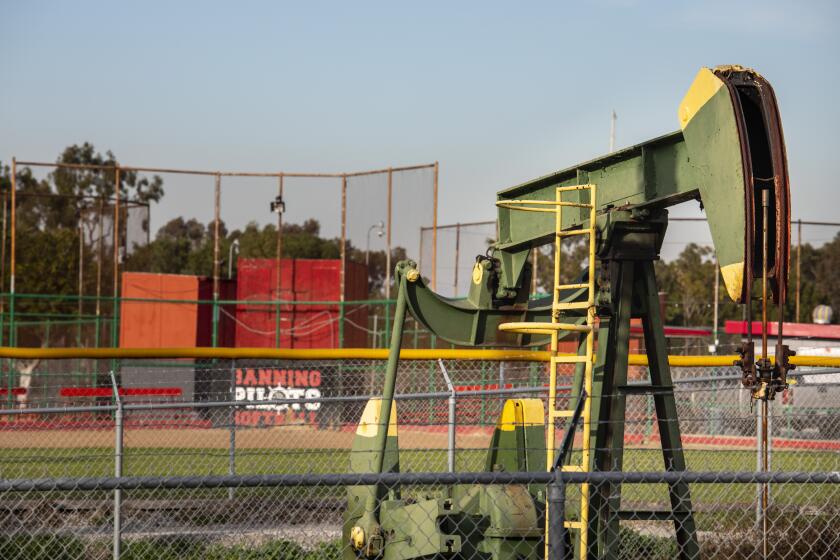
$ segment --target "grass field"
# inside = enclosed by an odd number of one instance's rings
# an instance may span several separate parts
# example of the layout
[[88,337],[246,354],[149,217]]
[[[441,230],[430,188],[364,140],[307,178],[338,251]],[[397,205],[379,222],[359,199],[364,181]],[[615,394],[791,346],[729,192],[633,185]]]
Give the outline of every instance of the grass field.
[[[336,541],[345,504],[345,488],[308,488],[239,488],[231,501],[227,489],[129,491],[124,493],[125,559],[218,560],[307,560],[339,558],[343,545]],[[108,492],[11,493],[3,497],[11,507],[0,528],[0,557],[46,560],[109,559],[108,541],[112,495]],[[753,559],[757,540],[746,535],[755,521],[756,485],[692,484],[691,495],[705,559]],[[785,484],[772,486],[774,527],[786,526],[786,538],[773,545],[790,547],[789,558],[826,558],[838,535],[831,521],[840,515],[840,485]],[[37,447],[7,446],[0,451],[0,477],[14,478],[112,476],[114,467],[113,446],[74,447],[71,441],[45,441],[42,433]],[[294,448],[300,440],[274,439],[258,445],[245,439],[237,441],[236,469],[239,474],[346,473],[351,454],[347,447],[316,447],[318,440]],[[184,446],[127,446],[124,457],[124,475],[182,476],[228,474],[230,456],[220,440],[205,448],[201,439],[187,440]],[[630,522],[623,531],[621,560],[640,558],[663,560],[674,557],[675,544],[667,534],[644,523]],[[744,449],[689,449],[685,453],[690,470],[755,471],[756,451]],[[773,470],[800,471],[840,471],[840,452],[774,451]],[[447,464],[446,449],[417,449],[422,437],[409,442],[416,447],[401,450],[401,471],[444,472]],[[667,509],[667,487],[660,485],[623,485],[621,506],[626,509]],[[662,471],[661,452],[655,448],[629,448],[625,454],[625,470]],[[457,471],[483,471],[486,448],[477,447],[457,450]],[[44,528],[22,535],[11,512],[20,510],[38,516]],[[402,498],[440,494],[442,487],[403,487]],[[576,515],[578,487],[568,487],[567,509],[570,518]],[[229,538],[240,531],[257,536],[250,545]],[[26,442],[25,434],[18,434],[20,444]],[[428,443],[438,445],[437,434]]]
[[[111,476],[113,472],[113,448],[99,448],[5,449],[0,460],[0,472],[3,478],[69,477]],[[216,448],[144,448],[126,448],[123,463],[123,473],[127,476],[175,476],[228,474],[229,464],[228,451]],[[350,453],[347,449],[316,449],[245,449],[236,451],[236,472],[240,474],[268,474],[339,473],[346,472]],[[686,450],[687,461],[690,470],[755,471],[756,452],[744,450]],[[840,471],[840,454],[829,452],[806,452],[778,451],[773,454],[772,470],[797,471]],[[724,504],[751,503],[755,495],[755,485],[735,485],[695,484],[692,491],[695,503]],[[790,484],[779,488],[774,494],[777,504],[811,505],[840,507],[840,488],[822,486],[819,497],[812,494],[813,487]],[[447,453],[440,449],[401,450],[401,471],[406,472],[442,472],[446,470]],[[662,471],[661,453],[655,449],[628,449],[625,454],[625,470],[642,471]],[[635,485],[624,488],[625,499],[644,502],[658,502],[666,499],[665,485]],[[481,471],[484,467],[485,449],[460,449],[457,453],[456,469],[460,471]],[[344,492],[333,489],[322,494],[336,495]]]
[[[6,448],[0,456],[0,476],[6,478],[109,476],[113,474],[113,447],[80,447],[76,448]],[[124,450],[123,473],[130,476],[167,476],[227,474],[230,456],[227,450],[214,448],[128,447]],[[346,472],[350,455],[349,449],[248,448],[236,450],[236,470],[239,474],[334,473]],[[685,451],[688,468],[695,471],[756,471],[756,452],[751,450],[689,450]],[[840,471],[840,452],[775,451],[772,456],[772,469],[780,471]],[[447,452],[441,449],[404,449],[400,451],[401,470],[416,472],[440,472],[446,470]],[[642,449],[628,448],[624,458],[625,470],[642,471],[658,471],[663,469],[661,453],[656,449]],[[456,471],[481,471],[484,467],[485,449],[457,449],[456,454]]]

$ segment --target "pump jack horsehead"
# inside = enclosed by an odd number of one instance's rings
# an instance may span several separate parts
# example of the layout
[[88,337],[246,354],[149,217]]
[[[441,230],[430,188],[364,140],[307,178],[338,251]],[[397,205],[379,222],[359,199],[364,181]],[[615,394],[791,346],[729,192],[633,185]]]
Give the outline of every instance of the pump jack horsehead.
[[[487,451],[487,471],[621,471],[623,461],[626,395],[652,394],[666,471],[686,470],[654,272],[668,221],[667,207],[698,199],[706,214],[726,290],[733,301],[751,306],[754,284],[761,280],[765,323],[768,298],[783,309],[789,264],[789,185],[782,129],[773,88],[758,72],[737,66],[700,69],[678,109],[680,130],[499,192],[497,196],[499,240],[475,263],[468,299],[450,300],[431,292],[413,261],[402,261],[395,269],[399,289],[383,394],[367,403],[353,443],[350,468],[354,472],[397,472],[399,468],[397,412],[393,398],[405,310],[441,339],[463,346],[524,347],[548,345],[551,350],[547,412],[541,399],[507,400]],[[379,486],[350,487],[344,520],[345,558],[423,558],[516,560],[549,557],[587,560],[618,557],[620,519],[673,521],[680,559],[697,559],[700,555],[688,484],[669,485],[670,509],[663,511],[628,511],[621,509],[621,486],[614,483],[575,484],[579,489],[563,509],[547,507],[547,487],[538,485],[460,485],[449,488],[438,498],[402,500],[399,488]],[[744,383],[766,400],[785,387],[789,351],[779,346],[774,364],[764,354],[756,365],[750,344],[743,349]],[[555,242],[555,277],[553,293],[542,299],[529,299],[531,249]],[[650,376],[648,383],[627,385],[630,317],[641,318]],[[560,242],[576,235],[589,245],[589,265],[574,284],[560,283]],[[555,397],[558,365],[575,364],[569,410],[558,410]],[[578,355],[558,354],[558,340],[569,336],[578,342]],[[565,427],[563,445],[555,445],[555,432]],[[583,432],[573,445],[575,431]]]

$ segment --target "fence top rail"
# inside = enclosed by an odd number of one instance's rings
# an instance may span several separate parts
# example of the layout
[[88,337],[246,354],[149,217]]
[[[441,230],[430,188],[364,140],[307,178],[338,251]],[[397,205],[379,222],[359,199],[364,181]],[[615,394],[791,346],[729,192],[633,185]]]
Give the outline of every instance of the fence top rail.
[[211,176],[242,177],[330,178],[354,177],[393,172],[400,172],[424,169],[432,169],[438,164],[434,163],[349,172],[331,173],[297,172],[248,172],[226,171],[195,170],[172,168],[141,167],[137,166],[115,165],[76,164],[68,163],[27,161],[17,160],[15,165],[34,167],[44,167],[74,169],[101,170],[120,170],[151,173],[180,174]]
[[[272,300],[252,299],[199,299],[131,297],[104,295],[52,294],[0,292],[0,298],[10,298],[14,297],[17,301],[29,299],[39,300],[76,302],[80,300],[85,301],[97,301],[109,302],[115,299],[120,302],[141,303],[214,305],[267,306],[340,306],[344,307],[364,305],[395,305],[396,300],[390,299],[363,299],[342,301],[338,300],[286,300],[276,299]],[[46,316],[51,315],[44,313],[25,313],[31,316]],[[52,316],[67,316],[58,314],[52,314]]]
[[[388,350],[367,348],[317,348],[307,349],[194,347],[182,348],[46,348],[24,347],[0,347],[0,358],[17,359],[151,359],[160,358],[225,359],[323,360],[388,360]],[[402,349],[399,357],[404,360],[464,360],[510,362],[548,362],[551,355],[548,351],[472,349]],[[718,355],[684,356],[673,355],[667,358],[671,367],[711,367],[732,366],[740,357],[736,355]],[[790,360],[793,365],[840,368],[840,357],[808,356],[794,356]],[[647,355],[630,354],[629,365],[648,366]]]
[[421,232],[430,231],[435,229],[440,230],[444,229],[463,228],[474,226],[482,226],[491,225],[495,226],[497,222],[494,220],[486,220],[484,221],[460,222],[449,224],[433,226],[421,226]]

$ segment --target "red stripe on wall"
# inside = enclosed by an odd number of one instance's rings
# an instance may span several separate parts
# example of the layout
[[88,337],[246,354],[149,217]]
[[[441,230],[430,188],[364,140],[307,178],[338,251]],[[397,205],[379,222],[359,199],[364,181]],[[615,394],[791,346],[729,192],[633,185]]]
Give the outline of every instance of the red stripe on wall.
[[[182,396],[182,389],[175,387],[139,387],[137,388],[119,388],[119,392],[120,396]],[[65,387],[60,389],[60,396],[65,397],[108,397],[113,395],[113,390],[109,388],[83,387]]]

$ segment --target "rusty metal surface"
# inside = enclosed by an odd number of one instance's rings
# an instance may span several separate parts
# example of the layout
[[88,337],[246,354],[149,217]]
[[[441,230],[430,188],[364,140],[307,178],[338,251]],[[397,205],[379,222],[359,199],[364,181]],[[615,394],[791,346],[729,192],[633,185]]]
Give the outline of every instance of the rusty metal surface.
[[761,215],[761,191],[768,188],[771,192],[770,205],[771,223],[769,230],[769,260],[767,270],[769,286],[775,302],[783,304],[786,296],[789,266],[790,242],[790,197],[789,180],[785,146],[777,101],[772,86],[759,73],[737,66],[717,68],[715,72],[724,82],[729,91],[736,114],[741,146],[744,172],[746,205],[745,281],[742,302],[747,303],[750,299],[753,282],[759,278],[762,270],[761,243],[762,220]]

